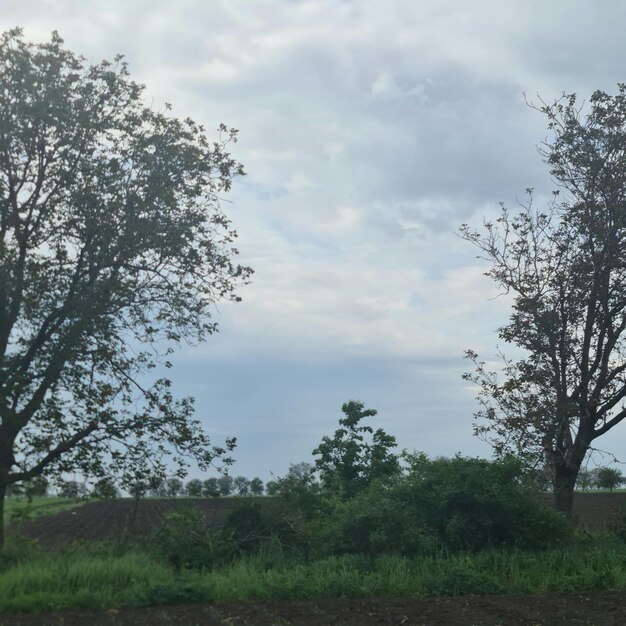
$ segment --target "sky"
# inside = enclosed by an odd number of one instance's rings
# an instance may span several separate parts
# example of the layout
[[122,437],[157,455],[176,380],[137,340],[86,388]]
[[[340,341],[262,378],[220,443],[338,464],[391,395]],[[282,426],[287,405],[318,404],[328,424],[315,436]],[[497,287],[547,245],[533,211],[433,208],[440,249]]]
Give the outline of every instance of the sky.
[[[626,80],[626,4],[615,0],[577,1],[413,0],[106,0],[0,0],[0,29],[22,26],[27,39],[43,43],[57,29],[70,49],[94,62],[124,53],[133,79],[146,85],[146,97],[157,107],[168,101],[178,117],[190,117],[212,130],[222,123],[240,130],[232,152],[248,173],[237,180],[221,206],[239,233],[240,262],[254,267],[253,282],[241,290],[242,303],[218,303],[214,316],[221,330],[202,346],[179,348],[170,374],[176,394],[196,398],[197,414],[217,445],[230,435],[238,438],[233,475],[269,477],[284,475],[291,463],[312,460],[311,452],[323,436],[335,431],[343,403],[353,398],[379,411],[371,424],[396,436],[399,447],[439,455],[491,456],[490,447],[472,435],[476,389],[460,377],[469,368],[462,353],[470,347],[488,361],[496,356],[497,328],[506,322],[510,305],[483,274],[488,268],[456,233],[463,222],[479,226],[484,216],[495,215],[500,201],[512,207],[532,186],[538,203],[545,202],[554,186],[535,146],[547,137],[546,118],[525,103],[576,91],[584,99],[597,89],[615,92],[617,83]],[[626,460],[626,425],[604,436],[600,447]]]

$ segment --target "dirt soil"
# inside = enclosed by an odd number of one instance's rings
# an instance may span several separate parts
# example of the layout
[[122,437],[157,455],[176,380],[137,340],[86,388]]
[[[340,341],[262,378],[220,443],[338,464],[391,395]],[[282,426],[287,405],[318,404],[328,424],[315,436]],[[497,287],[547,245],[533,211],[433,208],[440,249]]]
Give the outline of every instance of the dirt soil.
[[12,524],[12,529],[29,538],[34,539],[44,545],[59,544],[76,541],[87,542],[112,538],[125,533],[135,533],[143,535],[157,529],[161,524],[165,515],[183,507],[197,508],[214,526],[221,526],[226,515],[243,499],[235,498],[181,498],[179,499],[141,499],[137,505],[133,499],[123,499],[111,501],[96,501],[85,504],[75,509]]
[[453,598],[415,599],[357,599],[256,603],[252,602],[223,604],[111,610],[99,612],[72,612],[25,615],[0,615],[0,626],[163,626],[167,625],[204,626],[459,626],[622,626],[626,623],[626,592],[597,592],[579,595],[559,594],[540,596],[469,596]]

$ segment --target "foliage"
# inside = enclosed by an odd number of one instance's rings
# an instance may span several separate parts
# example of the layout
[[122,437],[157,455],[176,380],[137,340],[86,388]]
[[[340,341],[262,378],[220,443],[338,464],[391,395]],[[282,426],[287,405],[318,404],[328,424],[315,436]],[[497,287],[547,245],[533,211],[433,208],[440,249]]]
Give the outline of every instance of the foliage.
[[341,498],[348,499],[366,487],[374,480],[392,476],[397,473],[399,468],[397,456],[391,453],[391,449],[397,446],[395,439],[380,428],[374,431],[372,427],[359,424],[363,419],[377,415],[377,410],[365,409],[363,402],[349,401],[341,407],[345,416],[339,420],[340,428],[336,430],[333,437],[325,436],[312,454],[319,456],[315,461],[315,468],[319,472],[322,485],[327,491],[339,494]]
[[607,489],[611,491],[615,488],[626,482],[626,478],[620,470],[616,468],[604,467],[599,467],[596,472],[595,481],[596,486],[601,489]]
[[581,467],[578,473],[576,481],[576,486],[583,491],[585,491],[595,486],[595,478],[594,471],[583,467]]
[[321,497],[320,484],[316,481],[314,466],[309,463],[303,462],[290,465],[287,474],[283,477],[278,477],[273,481],[267,483],[267,495],[279,496],[286,505],[306,514],[310,513],[318,509]]
[[169,478],[165,481],[165,496],[174,498],[182,494],[184,490],[184,486],[182,481],[177,478],[173,477]]
[[129,485],[128,490],[131,496],[137,500],[145,496],[148,492],[149,488],[148,484],[144,481],[138,480],[139,481],[134,481]]
[[241,496],[245,496],[249,494],[250,490],[250,483],[248,479],[243,476],[236,476],[233,481],[233,487],[236,491],[237,495]]
[[481,232],[462,226],[461,236],[476,245],[491,265],[487,274],[504,292],[514,295],[510,321],[498,330],[501,339],[522,349],[526,356],[515,361],[504,357],[500,376],[471,350],[466,355],[475,363],[475,371],[465,376],[480,385],[476,432],[490,440],[498,454],[514,452],[533,464],[548,462],[553,466],[555,504],[569,514],[576,476],[593,442],[626,418],[626,364],[623,358],[626,347],[626,212],[622,203],[626,182],[626,84],[619,84],[616,96],[600,91],[593,92],[586,107],[579,106],[575,95],[566,95],[552,104],[542,103],[538,110],[547,117],[551,138],[542,145],[541,153],[558,188],[551,204],[536,210],[531,189],[527,202],[514,212],[504,208],[495,222],[485,222]]
[[393,553],[408,556],[434,553],[439,546],[451,551],[477,551],[492,547],[507,548],[542,549],[570,540],[572,529],[569,522],[557,513],[547,508],[531,485],[527,484],[521,464],[513,459],[492,462],[484,460],[460,457],[430,460],[423,454],[407,455],[408,472],[391,480],[375,481],[347,501],[336,496],[323,499],[315,513],[307,517],[308,542],[318,555],[351,553],[372,555]]
[[220,497],[220,488],[219,483],[217,478],[210,478],[203,481],[202,494],[203,496],[212,497]]
[[87,495],[87,489],[84,484],[78,482],[74,480],[64,480],[59,483],[58,489],[58,493],[61,498],[76,498],[83,497]]
[[258,477],[254,477],[256,478],[251,479],[249,485],[250,494],[254,496],[259,496],[263,495],[264,490],[264,486],[263,481]]
[[[0,560],[0,613],[9,613],[89,608],[96,609],[167,604],[183,602],[281,601],[339,597],[413,597],[417,596],[502,593],[511,594],[538,594],[560,592],[584,593],[595,590],[626,589],[623,544],[595,539],[569,547],[540,552],[490,550],[477,554],[453,554],[439,553],[437,557],[405,557],[385,555],[373,558],[349,555],[314,560],[277,558],[265,553],[253,554],[208,570],[198,569],[182,571],[163,563],[158,556],[143,553],[136,548],[120,554],[104,546],[94,546],[71,550],[34,551],[30,549],[13,554],[12,545]],[[13,614],[4,620],[16,619]]]
[[422,524],[435,534],[438,542],[453,550],[480,550],[489,547],[513,547],[527,549],[544,549],[571,539],[572,527],[568,520],[546,506],[533,486],[527,483],[523,466],[517,458],[509,457],[496,461],[457,456],[451,459],[442,458],[430,460],[423,455],[406,455],[409,471],[406,481],[400,485],[400,500],[408,507],[417,507]]
[[233,557],[236,552],[236,547],[227,537],[225,533],[213,527],[209,520],[197,508],[190,506],[175,510],[166,515],[164,522],[154,536],[154,547],[163,558],[177,569],[186,568],[210,568],[217,564]]
[[132,81],[122,57],[92,65],[63,47],[63,40],[54,32],[50,42],[38,45],[25,42],[18,28],[0,35],[0,142],[3,152],[0,170],[0,498],[8,485],[45,473],[78,472],[87,479],[106,476],[145,479],[148,472],[161,476],[173,465],[183,472],[190,458],[204,469],[234,447],[234,439],[214,448],[199,421],[193,418],[193,400],[175,398],[167,377],[146,383],[146,374],[160,362],[181,342],[201,342],[218,329],[211,319],[212,306],[219,300],[239,300],[235,289],[247,282],[252,270],[234,263],[236,233],[220,208],[218,197],[230,189],[233,179],[244,171],[225,149],[237,133],[221,125],[217,142],[210,142],[202,126],[189,119],[181,120],[145,104],[142,86]]
[[234,481],[233,477],[226,473],[222,475],[217,479],[218,488],[220,496],[226,496],[231,495],[234,489]]
[[119,497],[119,492],[113,481],[109,478],[105,477],[97,481],[94,485],[91,492],[91,496],[101,499],[113,499]]
[[45,477],[40,475],[32,478],[31,480],[25,482],[24,485],[25,494],[30,501],[35,497],[45,497],[47,494],[49,485],[48,481]]
[[186,485],[185,490],[186,494],[191,497],[201,497],[203,494],[203,484],[201,480],[197,479],[193,479],[188,481]]

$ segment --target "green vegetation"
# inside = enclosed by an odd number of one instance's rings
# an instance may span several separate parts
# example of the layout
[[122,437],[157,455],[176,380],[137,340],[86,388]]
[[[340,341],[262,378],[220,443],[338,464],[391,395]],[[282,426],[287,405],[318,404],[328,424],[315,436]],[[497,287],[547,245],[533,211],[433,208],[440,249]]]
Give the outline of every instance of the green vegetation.
[[24,519],[26,518],[30,519],[46,515],[50,515],[75,508],[84,504],[86,500],[71,498],[43,497],[33,497],[30,502],[25,498],[10,498],[6,500],[4,514],[6,523],[16,518]]
[[[357,402],[345,403],[339,430],[315,449],[319,480],[313,464],[302,463],[292,466],[285,477],[274,480],[271,498],[240,497],[217,527],[210,511],[181,502],[156,531],[131,538],[45,550],[14,537],[0,557],[0,611],[8,612],[79,608],[96,608],[217,601],[306,599],[329,597],[413,596],[603,590],[626,587],[626,521],[620,518],[611,533],[592,535],[576,530],[567,518],[545,506],[533,476],[528,476],[519,460],[509,457],[496,461],[463,457],[430,459],[422,453],[393,454],[394,440],[382,430],[359,424],[376,413]],[[230,490],[233,479],[219,483]]]
[[211,570],[176,570],[158,558],[136,549],[125,549],[111,545],[83,547],[70,552],[41,552],[25,549],[19,554],[5,556],[5,565],[0,567],[0,612],[11,612],[165,604],[208,601],[305,599],[327,597],[414,596],[509,593],[576,592],[594,590],[626,588],[626,550],[620,541],[599,538],[571,548],[538,552],[491,550],[476,554],[451,554],[444,551],[432,556],[411,558],[389,555],[370,557],[355,555],[336,556],[310,561],[285,557],[280,551],[266,550]]

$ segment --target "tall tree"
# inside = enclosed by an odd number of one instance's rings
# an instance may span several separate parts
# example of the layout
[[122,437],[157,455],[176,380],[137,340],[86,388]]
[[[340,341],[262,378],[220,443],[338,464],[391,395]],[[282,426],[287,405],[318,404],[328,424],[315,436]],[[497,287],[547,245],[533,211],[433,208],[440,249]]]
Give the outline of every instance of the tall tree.
[[44,473],[75,471],[91,477],[132,475],[138,480],[147,472],[163,475],[174,465],[183,468],[190,457],[205,468],[235,443],[215,448],[193,415],[192,399],[176,400],[165,377],[146,384],[146,374],[181,342],[201,342],[217,329],[210,316],[213,303],[223,299],[238,300],[235,289],[248,280],[252,270],[233,263],[235,233],[219,205],[218,196],[230,189],[233,178],[244,171],[225,149],[236,137],[236,132],[221,125],[219,142],[209,142],[203,127],[189,119],[181,120],[144,104],[143,87],[132,81],[122,57],[92,65],[63,47],[62,39],[54,32],[48,44],[25,43],[19,28],[0,35],[0,544],[3,497],[8,486]]
[[626,123],[626,84],[619,84],[616,96],[597,90],[583,107],[572,93],[550,104],[533,107],[546,115],[551,135],[539,149],[557,186],[552,202],[540,210],[535,208],[531,189],[527,200],[515,212],[504,208],[496,222],[485,222],[483,231],[475,231],[464,225],[461,230],[462,236],[477,246],[492,266],[487,275],[514,298],[509,323],[498,330],[501,339],[522,349],[524,356],[517,360],[505,358],[500,378],[472,351],[468,352],[477,369],[466,377],[481,384],[477,431],[490,439],[498,453],[515,452],[536,463],[547,461],[552,469],[555,507],[570,514],[574,487],[579,469],[594,441],[619,424],[626,416]]

